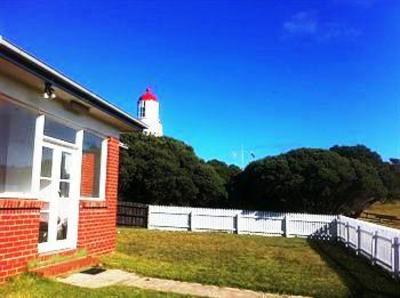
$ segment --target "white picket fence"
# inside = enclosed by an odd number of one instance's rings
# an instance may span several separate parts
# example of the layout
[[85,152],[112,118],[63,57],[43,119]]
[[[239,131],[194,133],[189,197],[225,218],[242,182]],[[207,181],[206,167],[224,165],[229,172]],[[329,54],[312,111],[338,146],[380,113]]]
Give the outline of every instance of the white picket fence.
[[283,213],[226,209],[197,208],[187,207],[155,206],[149,205],[148,228],[151,229],[177,230],[192,231],[221,231],[242,234],[278,235],[291,236],[312,236],[324,238],[331,238],[336,236],[336,225],[335,223],[337,216],[333,215],[300,214],[298,213]]
[[208,232],[219,231],[241,234],[250,234],[293,237],[306,237],[325,240],[336,240],[343,243],[349,248],[370,259],[372,263],[390,272],[395,277],[400,277],[400,230],[390,228],[343,216],[311,214],[267,212],[230,209],[219,209],[184,207],[160,206],[150,205],[148,211],[148,229],[159,229],[164,230]]
[[355,219],[340,215],[337,220],[337,240],[344,243],[348,247],[355,251],[357,254],[361,254],[370,259],[372,263],[392,273],[394,277],[400,277],[400,245],[399,241],[400,237],[400,230],[387,227]]

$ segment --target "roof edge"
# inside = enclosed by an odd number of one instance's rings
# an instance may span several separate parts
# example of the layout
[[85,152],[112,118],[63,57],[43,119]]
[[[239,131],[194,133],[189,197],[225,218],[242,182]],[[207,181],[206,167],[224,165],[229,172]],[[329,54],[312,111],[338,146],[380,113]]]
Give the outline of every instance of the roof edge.
[[117,118],[130,125],[144,129],[149,127],[145,123],[135,118],[109,102],[105,99],[97,95],[93,92],[42,61],[4,38],[4,37],[0,35],[0,57],[1,57],[23,68],[41,78],[50,82],[55,86],[62,89],[67,92],[73,94],[82,100],[95,107]]

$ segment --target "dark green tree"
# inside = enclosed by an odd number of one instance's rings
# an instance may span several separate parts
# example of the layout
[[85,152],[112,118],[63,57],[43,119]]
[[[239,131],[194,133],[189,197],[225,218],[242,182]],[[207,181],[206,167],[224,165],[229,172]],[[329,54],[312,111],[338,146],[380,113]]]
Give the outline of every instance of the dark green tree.
[[224,162],[214,159],[207,162],[208,165],[212,166],[217,173],[222,179],[224,181],[224,185],[226,190],[228,194],[228,200],[229,202],[228,207],[235,207],[235,205],[233,204],[235,196],[236,196],[234,184],[236,177],[242,170],[237,166],[233,164],[229,165]]
[[383,161],[381,157],[378,153],[373,151],[367,147],[363,145],[347,146],[339,146],[337,145],[330,148],[330,150],[336,152],[342,156],[346,157],[350,159],[357,160],[363,163],[371,166],[375,168],[381,178],[383,183],[388,191],[387,199],[395,199],[400,197],[400,180],[398,159],[393,158],[388,162]]
[[246,168],[238,177],[235,182],[237,193],[237,204],[243,208],[284,211],[322,213],[342,213],[350,215],[357,215],[370,204],[387,196],[387,190],[381,178],[377,169],[368,163],[364,163],[359,160],[345,157],[332,150],[310,149],[298,149],[273,157],[267,157],[249,164]]
[[222,161],[216,160],[218,159],[208,160],[207,163],[208,165],[212,166],[217,173],[224,181],[225,185],[229,184],[232,178],[241,172],[241,170],[238,166],[234,165],[233,164],[229,165]]
[[182,142],[166,137],[157,138],[136,133],[123,135],[122,141],[130,148],[121,152],[120,173],[120,195],[122,200],[146,203],[186,206],[203,206],[224,207],[227,203],[227,193],[225,189],[223,179],[216,173],[214,169],[196,156],[192,148]]
[[342,146],[336,145],[332,147],[331,146],[330,150],[350,159],[356,159],[363,163],[371,165],[375,167],[376,168],[378,168],[383,165],[383,161],[381,157],[377,152],[373,151],[364,145],[346,146]]

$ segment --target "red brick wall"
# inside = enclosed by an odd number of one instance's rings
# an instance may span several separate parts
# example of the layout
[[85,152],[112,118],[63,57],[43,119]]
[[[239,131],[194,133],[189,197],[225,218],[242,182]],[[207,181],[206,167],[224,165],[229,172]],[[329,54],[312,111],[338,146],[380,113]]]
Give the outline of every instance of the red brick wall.
[[[41,201],[35,200],[11,199],[0,199],[0,285],[7,278],[16,275],[21,272],[26,271],[28,262],[38,257],[38,244],[40,209],[43,204]],[[113,251],[116,245],[116,209],[118,185],[119,159],[119,140],[110,138],[108,142],[108,148],[106,182],[105,201],[94,201],[82,200],[80,203],[78,234],[78,248],[83,248],[87,250],[90,255],[97,255],[107,253]]]
[[39,222],[40,210],[42,203],[36,200],[10,199],[0,199],[0,283],[4,282],[6,278],[13,276],[26,270],[28,262],[37,256],[38,252],[38,244]]
[[98,202],[94,201],[88,201],[82,200],[80,203],[80,208],[78,234],[78,247],[87,249],[90,254],[102,254],[113,251],[116,245],[116,209],[118,190],[119,160],[119,141],[113,138],[109,138],[108,143],[107,169],[106,180],[106,189],[105,194],[106,200]]
[[88,197],[92,197],[93,195],[94,190],[95,186],[95,178],[96,160],[96,156],[94,153],[90,152],[85,152],[82,156],[81,182],[81,196]]

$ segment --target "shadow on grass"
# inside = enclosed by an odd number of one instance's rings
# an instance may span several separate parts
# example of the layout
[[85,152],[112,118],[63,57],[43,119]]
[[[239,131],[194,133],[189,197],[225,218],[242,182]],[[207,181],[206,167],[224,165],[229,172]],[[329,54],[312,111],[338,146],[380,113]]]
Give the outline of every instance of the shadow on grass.
[[310,239],[308,241],[310,245],[340,277],[351,293],[351,297],[400,297],[400,282],[395,280],[380,268],[371,265],[367,259],[360,256],[356,256],[353,252],[345,248],[342,244],[331,241],[320,241]]

